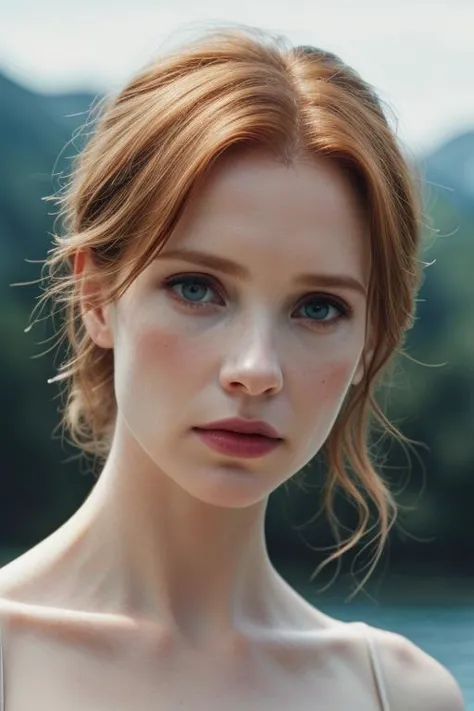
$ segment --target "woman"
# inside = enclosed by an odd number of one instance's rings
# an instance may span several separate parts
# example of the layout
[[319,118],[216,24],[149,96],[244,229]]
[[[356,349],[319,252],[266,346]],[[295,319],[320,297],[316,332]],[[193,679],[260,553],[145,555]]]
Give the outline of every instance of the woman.
[[[323,449],[328,459],[327,511],[332,514],[331,493],[338,484],[360,509],[360,526],[334,557],[354,546],[366,529],[369,498],[380,513],[380,552],[394,518],[394,501],[371,464],[366,444],[369,413],[385,422],[373,399],[374,387],[411,323],[420,273],[418,258],[420,210],[410,173],[373,90],[336,56],[313,48],[292,48],[250,29],[215,30],[148,65],[110,102],[75,166],[67,192],[59,198],[65,227],[48,258],[50,285],[46,293],[64,308],[64,332],[70,343],[70,356],[56,378],[68,387],[64,421],[75,443],[100,461],[100,476],[88,499],[61,528],[0,571],[1,616],[4,659],[4,711],[110,709],[272,710],[457,711],[464,707],[459,689],[449,672],[405,638],[387,631],[332,619],[308,603],[282,579],[269,561],[263,533],[267,497]],[[355,473],[350,479],[345,466],[346,456]]]

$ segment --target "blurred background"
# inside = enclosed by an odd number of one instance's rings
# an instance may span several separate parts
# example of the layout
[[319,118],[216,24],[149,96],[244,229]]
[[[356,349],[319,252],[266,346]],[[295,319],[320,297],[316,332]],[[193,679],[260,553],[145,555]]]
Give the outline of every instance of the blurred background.
[[[0,0],[0,391],[1,395],[0,532],[0,566],[21,554],[61,525],[83,501],[96,480],[57,431],[59,401],[54,385],[46,385],[59,361],[42,341],[51,335],[51,324],[42,323],[25,333],[39,289],[37,285],[12,287],[12,283],[36,280],[49,245],[56,207],[41,198],[58,190],[74,156],[84,143],[79,128],[87,121],[90,104],[106,92],[118,91],[131,75],[160,51],[216,21],[242,22],[285,35],[294,43],[315,45],[338,54],[372,84],[387,107],[387,114],[412,165],[422,170],[425,211],[423,261],[429,262],[419,300],[417,322],[406,343],[410,359],[400,359],[395,384],[381,393],[389,417],[407,436],[421,443],[411,454],[398,445],[385,444],[383,474],[391,484],[400,507],[399,522],[392,532],[385,554],[364,590],[348,602],[348,597],[365,573],[371,558],[362,547],[311,581],[310,575],[328,552],[321,549],[334,544],[326,521],[312,521],[319,507],[319,485],[325,473],[319,461],[271,497],[266,530],[270,554],[282,573],[318,607],[344,620],[358,619],[402,633],[446,665],[460,682],[470,711],[474,711],[474,42],[474,2],[466,0],[427,2],[409,0],[308,2],[201,0],[199,7],[190,0],[175,0],[172,4],[148,0],[82,0],[78,3],[55,0]],[[342,498],[336,504],[342,523],[354,526],[354,512]]]

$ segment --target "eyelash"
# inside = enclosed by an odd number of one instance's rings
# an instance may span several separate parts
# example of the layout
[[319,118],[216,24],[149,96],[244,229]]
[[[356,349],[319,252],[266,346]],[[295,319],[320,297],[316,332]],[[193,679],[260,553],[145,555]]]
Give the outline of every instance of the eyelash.
[[[161,287],[185,306],[194,309],[201,309],[206,307],[212,302],[208,301],[204,302],[192,302],[187,300],[178,294],[174,289],[176,285],[181,284],[188,285],[197,283],[208,288],[212,289],[217,293],[220,291],[215,280],[209,276],[194,274],[182,274],[169,277],[162,280]],[[305,322],[309,322],[312,325],[317,324],[318,327],[327,328],[333,326],[342,319],[349,319],[352,315],[353,309],[343,301],[331,296],[325,294],[315,293],[305,297],[305,301],[299,303],[300,307],[313,300],[321,301],[335,308],[338,312],[338,316],[328,321],[320,321],[306,317],[301,317]]]

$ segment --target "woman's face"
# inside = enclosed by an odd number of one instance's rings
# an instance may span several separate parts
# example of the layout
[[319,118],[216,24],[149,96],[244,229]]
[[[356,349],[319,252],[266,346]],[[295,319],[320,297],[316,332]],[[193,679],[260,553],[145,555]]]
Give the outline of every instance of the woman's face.
[[[116,434],[151,465],[153,476],[169,478],[196,498],[216,505],[240,507],[259,502],[299,470],[318,452],[329,434],[351,385],[362,377],[361,359],[366,335],[366,288],[370,267],[369,236],[358,202],[344,173],[330,161],[299,162],[289,168],[260,152],[222,158],[201,188],[194,193],[173,236],[156,259],[138,277],[119,300],[105,312],[114,353],[116,394],[118,409]],[[229,417],[266,420],[282,437],[274,449],[251,459],[211,449],[194,428]]]

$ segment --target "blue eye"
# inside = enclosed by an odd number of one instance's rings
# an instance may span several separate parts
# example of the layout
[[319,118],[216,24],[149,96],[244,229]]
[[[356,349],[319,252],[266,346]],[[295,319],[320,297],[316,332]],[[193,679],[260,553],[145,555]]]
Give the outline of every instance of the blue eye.
[[192,275],[180,276],[178,275],[164,280],[163,287],[177,296],[179,300],[190,306],[195,307],[205,306],[210,303],[215,303],[212,298],[203,298],[210,292],[216,296],[216,290],[211,286],[212,280],[202,276]]
[[[349,316],[349,309],[340,301],[327,296],[320,295],[311,297],[299,307],[304,312],[302,317],[319,325],[327,326],[332,325],[341,319]],[[328,318],[332,310],[336,312],[336,316]]]

